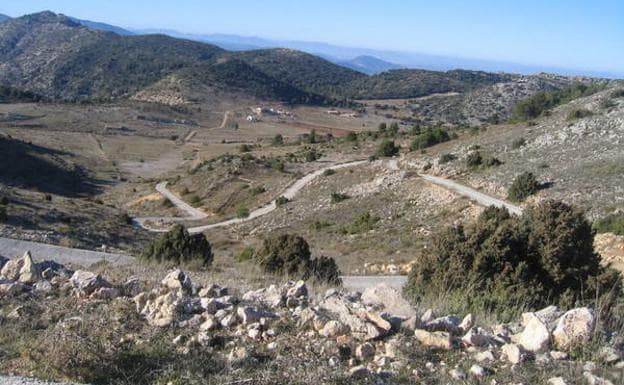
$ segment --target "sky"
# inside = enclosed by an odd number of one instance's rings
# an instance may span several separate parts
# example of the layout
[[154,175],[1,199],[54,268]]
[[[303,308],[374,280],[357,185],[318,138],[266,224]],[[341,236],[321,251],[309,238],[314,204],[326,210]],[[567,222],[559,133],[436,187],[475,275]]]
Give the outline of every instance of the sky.
[[83,19],[103,22],[132,29],[170,29],[193,34],[224,33],[275,39],[317,41],[346,46],[436,54],[550,66],[582,70],[624,73],[624,0],[377,0],[255,0],[131,0],[13,0],[0,2],[0,12],[13,17],[44,10],[50,10]]

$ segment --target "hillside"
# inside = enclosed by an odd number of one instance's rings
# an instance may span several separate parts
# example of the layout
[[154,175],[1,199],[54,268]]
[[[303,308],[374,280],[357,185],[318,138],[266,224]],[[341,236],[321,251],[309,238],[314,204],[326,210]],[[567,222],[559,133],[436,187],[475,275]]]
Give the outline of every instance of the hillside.
[[122,36],[89,29],[64,16],[44,12],[5,21],[0,26],[0,84],[9,84],[18,88],[35,92],[50,98],[69,99],[80,97],[118,97],[134,92],[156,81],[177,69],[212,59],[224,51],[214,46],[156,35],[144,36]]
[[368,77],[362,73],[336,65],[316,56],[289,49],[269,49],[265,50],[243,51],[231,55],[244,61],[275,78],[291,84],[306,91],[336,98],[350,97],[344,91],[345,85],[358,81],[365,82]]
[[238,59],[224,59],[212,64],[205,64],[183,69],[159,81],[136,94],[132,99],[156,102],[171,105],[179,105],[193,103],[208,103],[213,105],[218,103],[219,99],[246,98],[277,101],[293,104],[324,104],[329,102],[326,98],[306,92],[265,74],[257,69]]

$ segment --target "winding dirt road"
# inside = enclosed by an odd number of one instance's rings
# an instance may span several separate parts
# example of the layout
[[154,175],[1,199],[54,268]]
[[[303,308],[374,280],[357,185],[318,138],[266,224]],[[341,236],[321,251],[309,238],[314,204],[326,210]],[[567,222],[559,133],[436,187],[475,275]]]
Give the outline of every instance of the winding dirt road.
[[[429,182],[440,186],[470,199],[483,206],[493,206],[505,208],[515,215],[521,215],[524,210],[520,207],[491,196],[449,179],[425,174],[418,174],[418,176]],[[149,227],[149,223],[157,223],[162,226],[185,220],[200,220],[207,217],[206,213],[189,205],[176,195],[166,188],[166,182],[161,182],[156,186],[156,190],[171,201],[179,209],[187,213],[188,217],[153,217],[135,218],[134,222],[145,229],[154,232],[167,232],[166,228]],[[369,161],[359,160],[325,167],[304,176],[296,181],[280,195],[292,200],[299,192],[313,180],[323,174],[325,171],[357,166],[367,163]],[[216,228],[238,224],[249,221],[274,211],[277,207],[275,199],[266,205],[252,211],[247,218],[235,218],[216,223],[188,228],[189,233],[197,233]],[[398,160],[392,160],[388,163],[390,168],[398,170],[400,166]],[[408,167],[414,167],[414,164],[407,162],[403,164]]]

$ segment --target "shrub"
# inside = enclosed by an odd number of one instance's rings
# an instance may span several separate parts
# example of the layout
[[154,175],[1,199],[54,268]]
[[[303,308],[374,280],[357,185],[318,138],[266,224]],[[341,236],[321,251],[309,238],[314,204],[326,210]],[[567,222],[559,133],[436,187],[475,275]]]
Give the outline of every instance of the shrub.
[[540,189],[540,184],[537,180],[534,174],[530,172],[524,172],[516,177],[513,182],[508,192],[508,198],[515,202],[520,202],[525,200],[526,198],[535,193]]
[[447,131],[440,128],[429,128],[416,136],[413,140],[410,147],[412,151],[426,148],[434,145],[440,143],[445,142],[450,140],[450,137]]
[[321,282],[338,283],[340,274],[336,264],[333,258],[323,257],[312,259],[308,243],[302,237],[292,234],[281,234],[283,235],[272,236],[264,240],[262,249],[256,254],[256,258],[262,268],[269,273],[280,274],[306,279],[314,279]]
[[275,146],[283,146],[284,144],[284,140],[282,135],[280,134],[276,134],[272,141],[272,145]]
[[237,259],[240,262],[242,262],[250,260],[254,257],[255,252],[255,248],[251,246],[249,246],[242,250]]
[[182,225],[176,224],[171,230],[163,234],[148,245],[141,255],[141,259],[163,263],[166,262],[173,262],[176,264],[195,261],[200,261],[205,265],[211,264],[213,257],[211,245],[203,234],[189,234],[187,230]]
[[263,186],[256,186],[252,188],[251,189],[250,191],[252,195],[256,196],[266,192],[266,188]]
[[333,169],[326,169],[325,171],[324,169],[323,175],[326,176],[330,176],[335,174],[337,172]]
[[594,222],[594,227],[597,232],[600,233],[610,232],[619,235],[624,235],[624,213],[620,212],[611,214]]
[[10,203],[9,198],[5,196],[1,196],[3,197],[0,197],[0,205],[6,206],[7,205]]
[[511,145],[512,149],[518,149],[526,145],[526,139],[522,137],[514,139]]
[[312,279],[318,282],[323,282],[335,285],[341,285],[340,271],[334,259],[330,257],[321,256],[311,260],[306,271],[303,278],[306,279]]
[[378,126],[378,130],[383,133],[385,133],[385,132],[387,128],[387,124],[382,122]]
[[474,151],[469,154],[468,155],[466,159],[466,163],[469,168],[476,168],[482,165],[483,161],[483,159],[479,151]]
[[250,152],[252,150],[252,146],[248,144],[241,144],[239,147],[239,152],[243,153]]
[[287,198],[283,196],[279,196],[275,201],[275,202],[278,207],[286,204],[291,201]]
[[312,162],[317,160],[320,159],[321,155],[321,154],[317,152],[313,147],[305,152],[305,160],[308,162]]
[[454,154],[449,153],[441,155],[438,161],[439,164],[443,164],[456,160],[457,158]]
[[0,205],[0,221],[3,222],[7,221],[8,217],[7,210],[7,206],[3,205]]
[[590,111],[586,109],[573,109],[568,115],[568,120],[574,120],[579,119],[593,115],[594,114]]
[[193,194],[188,197],[189,203],[193,206],[197,206],[201,204],[201,199],[198,195],[194,194]]
[[399,152],[399,147],[395,145],[395,142],[387,139],[382,141],[378,150],[377,155],[381,157],[391,157],[397,155]]
[[249,217],[250,213],[250,210],[246,207],[242,206],[238,208],[236,212],[236,216],[239,218],[245,218]]
[[345,136],[344,140],[347,142],[356,142],[358,139],[358,137],[356,133],[354,132],[350,132]]
[[621,279],[611,270],[601,266],[599,256],[593,251],[593,232],[583,213],[561,202],[546,201],[527,209],[521,217],[511,216],[506,210],[492,207],[485,210],[474,223],[466,227],[450,227],[435,235],[431,246],[416,262],[409,276],[406,292],[416,301],[440,298],[441,293],[452,299],[453,304],[467,309],[492,311],[501,316],[508,318],[523,310],[519,304],[534,309],[553,304],[564,307],[574,306],[579,302],[590,302],[600,296],[601,303],[612,304],[621,292]]
[[331,202],[333,203],[337,203],[341,202],[350,198],[350,196],[346,194],[337,192],[333,192],[331,195]]
[[493,167],[501,165],[503,163],[498,158],[490,156],[488,156],[484,161],[484,166],[487,167]]
[[282,172],[286,171],[285,170],[285,165],[283,161],[279,159],[272,159],[270,163],[272,169]]

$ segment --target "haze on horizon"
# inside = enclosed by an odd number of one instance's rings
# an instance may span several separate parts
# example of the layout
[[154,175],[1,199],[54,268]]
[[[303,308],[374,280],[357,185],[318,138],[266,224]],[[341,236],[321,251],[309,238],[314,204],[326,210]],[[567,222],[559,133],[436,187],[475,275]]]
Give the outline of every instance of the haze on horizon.
[[134,30],[143,29],[170,29],[185,33],[200,34],[222,33],[285,40],[314,41],[346,46],[490,60],[528,65],[544,66],[597,73],[608,73],[624,78],[624,71],[621,65],[624,61],[624,2],[612,0],[590,2],[581,0],[556,0],[545,2],[537,0],[499,2],[492,0],[465,1],[449,0],[432,2],[418,1],[404,2],[399,0],[377,1],[344,0],[339,3],[325,0],[310,2],[294,2],[286,0],[253,1],[235,0],[226,2],[190,0],[182,2],[163,0],[139,0],[130,2],[117,0],[93,0],[86,2],[75,0],[25,0],[0,4],[0,13],[14,17],[45,10],[49,10],[78,18],[107,23]]

